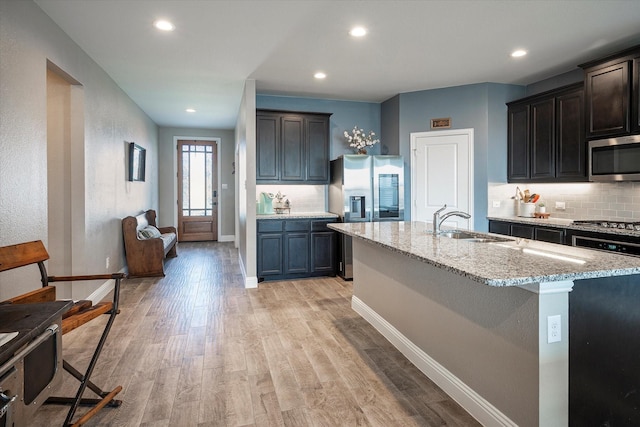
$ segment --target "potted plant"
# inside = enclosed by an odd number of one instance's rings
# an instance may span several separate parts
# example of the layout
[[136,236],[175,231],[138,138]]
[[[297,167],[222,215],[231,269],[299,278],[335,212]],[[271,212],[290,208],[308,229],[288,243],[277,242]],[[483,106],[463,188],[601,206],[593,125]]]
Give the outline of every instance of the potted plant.
[[353,128],[351,135],[348,131],[344,131],[344,135],[348,142],[350,147],[354,148],[357,154],[367,154],[367,147],[372,147],[379,142],[379,139],[375,138],[375,134],[372,130],[367,135],[363,129],[359,129],[357,126]]
[[546,211],[546,206],[544,202],[541,202],[537,204],[538,208],[538,212],[541,213],[545,213]]

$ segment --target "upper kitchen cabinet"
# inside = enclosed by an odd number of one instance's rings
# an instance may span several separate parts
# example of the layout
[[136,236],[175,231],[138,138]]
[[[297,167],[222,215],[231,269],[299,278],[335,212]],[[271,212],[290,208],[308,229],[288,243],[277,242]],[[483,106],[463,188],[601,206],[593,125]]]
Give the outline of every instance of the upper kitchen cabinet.
[[529,169],[530,159],[529,136],[529,105],[525,103],[523,104],[518,103],[516,104],[510,104],[508,108],[508,178],[509,182],[517,182],[528,179],[530,175]]
[[586,181],[586,147],[584,133],[584,103],[582,82],[509,103],[508,104],[508,182],[573,182]]
[[596,61],[580,65],[585,70],[586,128],[586,139],[593,139],[626,135],[640,131],[640,85],[638,78],[640,63],[640,47],[636,47]]
[[256,179],[258,184],[269,184],[273,183],[288,184],[329,184],[329,159],[330,143],[329,122],[330,114],[289,112],[266,110],[258,110],[256,117],[256,130],[257,134],[256,143]]
[[640,57],[635,57],[633,64],[633,82],[632,80],[633,87],[632,100],[633,104],[632,109],[632,117],[634,117],[634,120],[632,124],[632,133],[640,133]]

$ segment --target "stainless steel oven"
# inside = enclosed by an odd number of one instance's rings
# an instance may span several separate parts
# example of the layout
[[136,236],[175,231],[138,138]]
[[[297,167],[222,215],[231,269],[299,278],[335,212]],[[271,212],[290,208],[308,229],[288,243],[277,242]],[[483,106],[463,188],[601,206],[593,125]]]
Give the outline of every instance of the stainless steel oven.
[[[626,255],[636,256],[640,256],[640,236],[636,234],[640,231],[640,222],[631,222],[604,220],[584,220],[580,221],[574,221],[573,224],[588,228],[590,230],[579,230],[571,229],[567,230],[567,236],[572,246],[587,248],[610,252],[615,252]],[[602,230],[612,229],[616,231],[622,232],[622,234],[602,232]]]
[[625,255],[640,256],[640,244],[636,243],[620,241],[613,236],[604,238],[602,237],[592,237],[576,235],[572,235],[572,246],[582,247],[604,251],[615,252],[620,253]]

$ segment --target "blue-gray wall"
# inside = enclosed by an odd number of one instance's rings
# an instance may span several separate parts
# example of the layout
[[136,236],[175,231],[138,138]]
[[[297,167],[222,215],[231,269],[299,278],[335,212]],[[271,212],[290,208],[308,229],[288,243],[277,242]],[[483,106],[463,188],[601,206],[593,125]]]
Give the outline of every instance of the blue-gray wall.
[[[288,110],[292,111],[332,113],[330,121],[331,145],[330,158],[334,159],[343,154],[353,154],[354,150],[349,146],[343,134],[345,130],[351,131],[355,125],[367,132],[372,131],[381,136],[380,113],[380,103],[373,103],[335,100],[295,97],[264,95],[256,95],[256,109]],[[381,143],[369,150],[369,154],[383,154],[385,142],[381,139]]]
[[[256,95],[257,109],[268,109],[333,113],[331,120],[331,131],[332,137],[331,158],[353,152],[344,140],[343,131],[352,129],[356,125],[367,130],[372,130],[382,137],[380,143],[369,154],[399,154],[405,157],[405,200],[411,201],[410,133],[430,131],[430,118],[451,117],[453,129],[474,128],[474,216],[473,227],[477,230],[487,230],[488,183],[507,183],[507,102],[577,82],[582,79],[582,70],[577,69],[527,86],[485,83],[452,87],[398,94],[380,104],[359,102],[265,95]],[[405,207],[405,218],[411,220],[411,206],[408,202]]]
[[[383,104],[381,113],[383,129],[397,127],[399,138],[399,153],[405,157],[405,200],[411,200],[410,141],[410,133],[430,131],[430,118],[451,117],[453,129],[474,128],[474,218],[473,227],[477,230],[487,230],[488,179],[502,179],[506,182],[507,130],[507,112],[505,103],[525,95],[525,88],[520,86],[484,83],[400,94],[398,104],[392,99]],[[405,211],[406,217],[411,218],[411,206],[408,202]]]
[[381,130],[382,140],[388,149],[388,154],[396,155],[400,154],[400,135],[399,122],[398,118],[400,117],[400,95],[397,95],[383,102],[381,108],[381,123],[385,123]]

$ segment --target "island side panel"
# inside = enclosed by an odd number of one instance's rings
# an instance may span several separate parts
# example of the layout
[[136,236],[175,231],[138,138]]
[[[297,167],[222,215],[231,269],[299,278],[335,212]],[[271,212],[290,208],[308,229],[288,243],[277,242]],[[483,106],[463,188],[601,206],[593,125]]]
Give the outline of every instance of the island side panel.
[[498,288],[484,285],[359,239],[354,239],[354,296],[384,319],[424,352],[496,408],[510,420],[520,426],[539,426],[539,334],[538,295],[516,287]]

